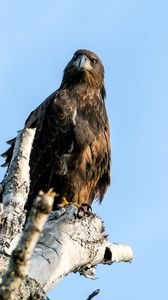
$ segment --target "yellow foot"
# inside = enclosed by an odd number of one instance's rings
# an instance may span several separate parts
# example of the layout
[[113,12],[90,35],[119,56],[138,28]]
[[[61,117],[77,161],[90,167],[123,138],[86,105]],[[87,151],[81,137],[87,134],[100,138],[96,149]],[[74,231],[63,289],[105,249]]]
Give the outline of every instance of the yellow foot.
[[79,209],[82,205],[82,207],[85,206],[85,207],[88,206],[88,205],[84,203],[83,204],[76,202],[74,202],[70,201],[70,202],[65,198],[67,197],[62,197],[61,201],[58,205],[60,206],[58,207],[63,207],[69,205],[73,205],[77,207]]
[[65,206],[70,205],[70,201],[69,203],[65,197],[62,197],[61,202],[61,203],[57,205],[61,208]]
[[67,201],[66,197],[62,197],[61,201],[62,202],[58,204],[60,208],[68,205],[73,205],[77,207],[78,208],[82,207],[80,206],[82,205],[77,202],[74,202],[70,201],[72,202]]
[[90,205],[86,203],[73,202],[71,201],[72,202],[66,201],[68,200],[64,197],[62,197],[61,201],[62,202],[58,204],[59,209],[60,208],[64,207],[68,205],[73,205],[77,207],[78,209],[78,214],[81,215],[79,214],[84,215],[86,213],[88,213],[92,211],[92,209]]

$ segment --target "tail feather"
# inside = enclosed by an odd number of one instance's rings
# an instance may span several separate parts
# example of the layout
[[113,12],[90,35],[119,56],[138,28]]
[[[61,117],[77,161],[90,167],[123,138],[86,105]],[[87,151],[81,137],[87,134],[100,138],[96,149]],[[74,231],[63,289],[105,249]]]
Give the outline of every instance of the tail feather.
[[7,140],[7,144],[11,145],[10,146],[5,152],[0,155],[5,158],[6,158],[5,161],[1,166],[1,167],[5,167],[8,166],[12,158],[13,152],[14,147],[16,138],[14,138],[12,139],[8,141]]

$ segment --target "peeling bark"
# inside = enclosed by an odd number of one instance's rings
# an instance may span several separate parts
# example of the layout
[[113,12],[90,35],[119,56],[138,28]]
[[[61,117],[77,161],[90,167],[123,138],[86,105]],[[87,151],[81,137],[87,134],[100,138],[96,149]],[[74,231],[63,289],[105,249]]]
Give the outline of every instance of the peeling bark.
[[[95,214],[90,212],[86,213],[81,219],[78,214],[78,209],[73,205],[61,209],[57,212],[52,212],[43,230],[43,234],[38,242],[30,262],[29,271],[29,276],[36,279],[46,291],[50,290],[61,279],[70,272],[78,272],[88,278],[95,279],[96,267],[97,264],[111,264],[115,262],[131,262],[133,255],[131,248],[126,245],[110,243],[105,234],[102,220]],[[33,267],[36,263],[36,268]]]
[[49,194],[41,194],[37,196],[35,200],[28,219],[22,236],[16,248],[12,253],[8,269],[3,278],[2,282],[0,286],[0,300],[15,300],[19,288],[21,283],[25,276],[27,271],[28,263],[31,257],[36,244],[48,215],[52,211],[53,199],[52,192]]
[[[9,167],[4,178],[2,187],[3,193],[2,199],[3,203],[0,203],[0,253],[5,252],[8,256],[12,252],[19,240],[26,217],[26,212],[24,208],[28,196],[30,183],[29,174],[29,159],[32,145],[35,133],[35,129],[26,129],[19,132],[18,136],[17,136],[12,159]],[[0,259],[0,265],[1,263],[1,257]]]

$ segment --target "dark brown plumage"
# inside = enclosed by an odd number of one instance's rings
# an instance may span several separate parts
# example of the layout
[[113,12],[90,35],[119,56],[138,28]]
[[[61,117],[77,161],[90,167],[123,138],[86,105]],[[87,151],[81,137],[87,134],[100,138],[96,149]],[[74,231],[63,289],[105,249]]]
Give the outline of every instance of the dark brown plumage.
[[[63,79],[60,88],[53,93],[38,107],[29,116],[25,123],[25,127],[37,129],[30,157],[30,174],[31,182],[28,206],[39,190],[47,191],[51,186],[59,195],[54,203],[58,203],[64,196],[69,202],[86,203],[91,204],[94,199],[102,200],[105,192],[110,182],[110,140],[109,125],[104,102],[105,93],[104,82],[104,68],[99,58],[93,52],[86,50],[78,50],[74,55],[64,70]],[[6,166],[10,162],[13,150],[15,139],[9,142],[11,146],[4,155],[6,156]]]

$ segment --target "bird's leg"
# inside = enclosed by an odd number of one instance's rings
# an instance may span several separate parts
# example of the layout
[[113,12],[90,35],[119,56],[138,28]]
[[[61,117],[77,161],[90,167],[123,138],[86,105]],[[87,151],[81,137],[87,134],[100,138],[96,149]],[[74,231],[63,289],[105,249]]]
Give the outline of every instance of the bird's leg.
[[67,201],[66,197],[62,197],[61,200],[62,201],[58,204],[59,208],[66,207],[64,206],[70,205],[70,202]]
[[89,204],[85,203],[80,203],[77,201],[67,201],[66,197],[62,197],[61,200],[61,201],[58,205],[59,209],[60,208],[64,207],[68,205],[73,205],[77,207],[79,211],[80,210],[84,212],[82,213],[86,213],[92,210],[91,206]]
[[66,199],[67,198],[63,196],[61,199],[60,203],[58,204],[59,208],[65,207],[65,206],[69,205],[73,205],[77,207],[78,209],[80,206],[81,205],[77,202],[69,201]]

